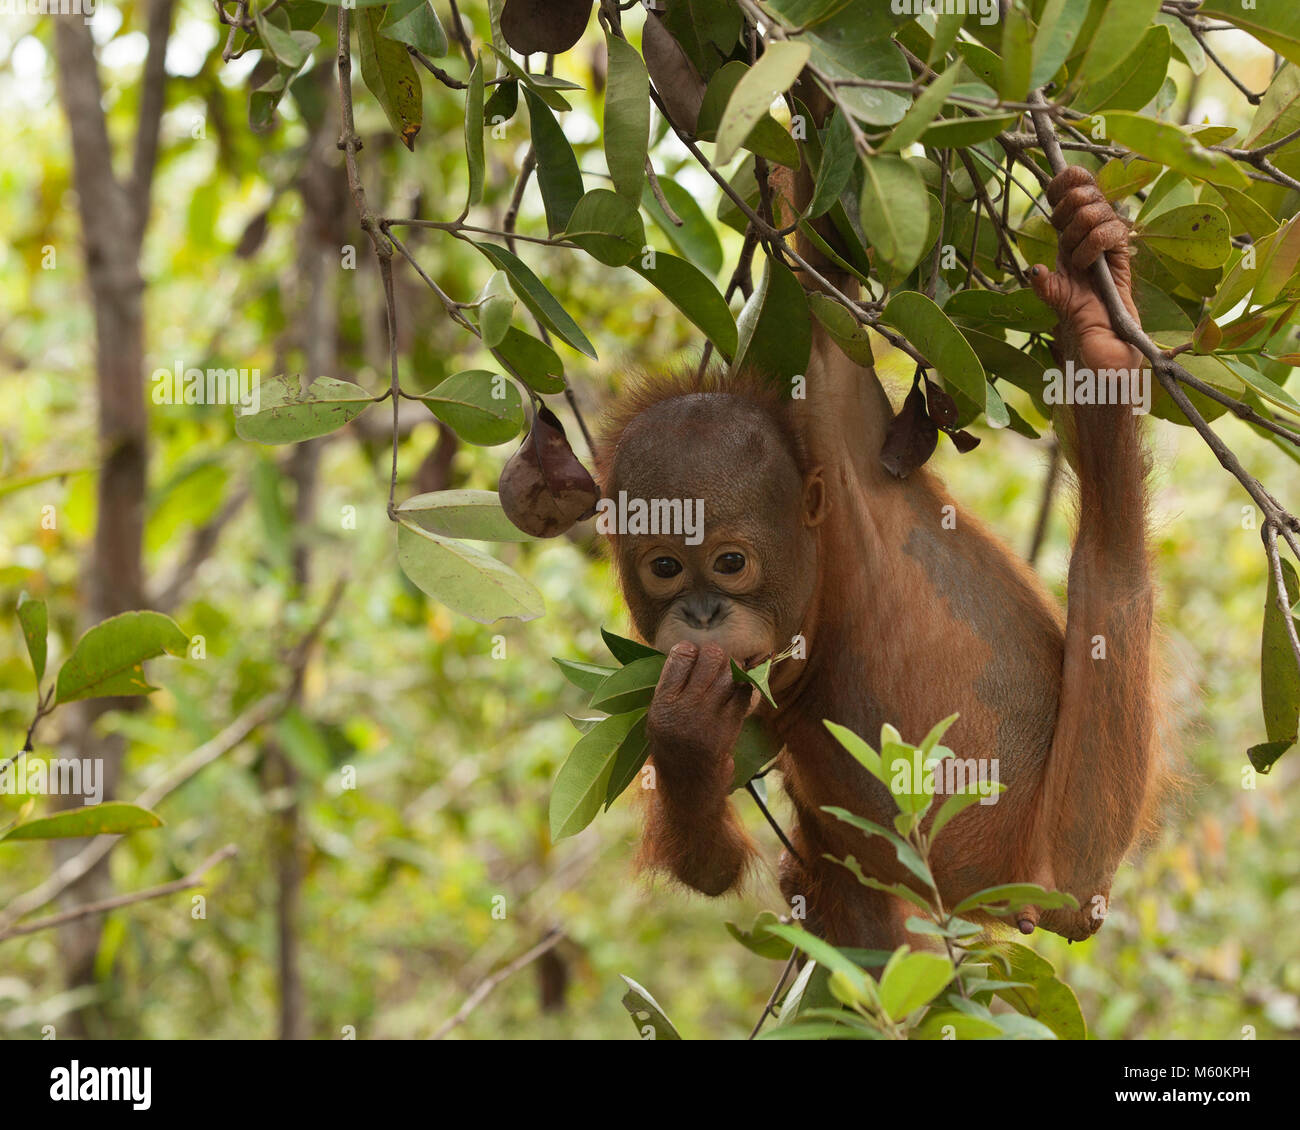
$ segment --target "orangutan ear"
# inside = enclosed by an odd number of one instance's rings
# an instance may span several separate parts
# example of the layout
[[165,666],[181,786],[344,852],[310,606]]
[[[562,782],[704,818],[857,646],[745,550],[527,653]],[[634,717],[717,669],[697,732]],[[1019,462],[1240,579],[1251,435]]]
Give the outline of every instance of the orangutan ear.
[[829,501],[825,485],[822,468],[818,467],[808,472],[804,479],[802,514],[803,524],[808,527],[816,527],[824,521],[829,511]]

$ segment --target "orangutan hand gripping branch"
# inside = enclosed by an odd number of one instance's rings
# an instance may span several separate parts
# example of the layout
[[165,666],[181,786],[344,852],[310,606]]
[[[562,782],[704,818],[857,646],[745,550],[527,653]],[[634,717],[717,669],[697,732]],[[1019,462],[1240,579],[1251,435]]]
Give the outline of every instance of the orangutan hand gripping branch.
[[[1145,459],[1136,416],[1128,404],[1062,406],[1057,425],[1079,488],[1079,522],[1068,577],[1068,612],[1064,617],[1030,568],[951,499],[937,477],[923,468],[900,480],[887,473],[878,458],[894,411],[872,369],[853,363],[815,324],[806,399],[786,399],[758,373],[660,380],[631,392],[611,415],[597,459],[603,492],[645,499],[704,499],[704,538],[697,546],[667,535],[621,535],[611,539],[621,583],[638,633],[668,656],[647,720],[657,783],[650,796],[642,860],[710,896],[737,885],[755,852],[727,798],[734,746],[744,717],[754,709],[783,749],[779,763],[794,809],[797,858],[786,852],[780,866],[783,893],[805,896],[810,927],[837,944],[889,949],[906,939],[907,904],[863,885],[827,856],[856,856],[864,871],[891,883],[909,881],[886,841],[864,835],[821,811],[830,804],[887,825],[894,809],[888,793],[827,733],[825,719],[873,739],[886,721],[914,741],[951,712],[961,715],[944,740],[961,758],[996,759],[1004,791],[995,804],[968,807],[936,843],[931,863],[948,906],[978,889],[1019,880],[1070,892],[1081,908],[1021,911],[1024,933],[1038,925],[1071,939],[1088,938],[1100,925],[1114,872],[1144,821],[1153,776],[1150,652],[1152,604],[1145,522]],[[1128,308],[1132,309],[1126,229],[1085,169],[1062,172],[1047,188],[1059,239],[1058,270],[1031,269],[1032,287],[1061,317],[1056,339],[1063,356],[1088,369],[1133,369],[1142,358],[1115,335],[1088,268],[1104,253]],[[733,684],[728,657],[746,666],[786,647],[796,634],[806,641],[806,659],[773,667],[777,709],[755,703],[756,691]],[[836,274],[834,283],[847,292],[853,280]]]

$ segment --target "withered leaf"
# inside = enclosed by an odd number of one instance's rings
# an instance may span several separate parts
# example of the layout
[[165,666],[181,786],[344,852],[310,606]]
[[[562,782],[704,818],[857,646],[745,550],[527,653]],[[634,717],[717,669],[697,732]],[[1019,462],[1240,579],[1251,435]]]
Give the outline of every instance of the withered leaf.
[[503,469],[498,486],[500,503],[506,515],[517,528],[535,537],[547,538],[558,536],[595,512],[600,495],[593,478],[571,449],[560,420],[547,408],[541,405],[538,409],[528,436]]
[[925,380],[926,400],[929,415],[942,429],[951,427],[956,423],[959,414],[957,405],[953,397],[927,376]]
[[706,85],[695,66],[673,36],[663,25],[656,13],[648,11],[643,32],[642,47],[648,72],[673,124],[684,133],[694,137]]
[[535,53],[559,54],[568,50],[581,38],[589,19],[593,0],[506,0],[500,19],[501,32],[510,47],[524,55]]
[[934,452],[938,439],[938,428],[927,411],[925,398],[918,381],[909,393],[899,413],[890,423],[880,456],[881,463],[890,474],[901,479],[924,464]]
[[959,453],[966,454],[980,445],[980,439],[969,432],[964,430],[953,431],[945,428],[946,433],[952,441]]

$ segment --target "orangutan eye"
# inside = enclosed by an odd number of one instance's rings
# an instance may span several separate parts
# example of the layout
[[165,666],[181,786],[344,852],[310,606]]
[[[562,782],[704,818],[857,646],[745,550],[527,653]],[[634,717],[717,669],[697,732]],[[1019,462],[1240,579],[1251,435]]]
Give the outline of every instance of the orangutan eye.
[[675,558],[664,556],[655,558],[651,561],[650,568],[653,575],[660,578],[667,579],[677,576],[682,570],[682,565]]
[[745,567],[745,557],[737,552],[729,552],[719,556],[715,562],[715,571],[724,574],[734,574],[739,572]]

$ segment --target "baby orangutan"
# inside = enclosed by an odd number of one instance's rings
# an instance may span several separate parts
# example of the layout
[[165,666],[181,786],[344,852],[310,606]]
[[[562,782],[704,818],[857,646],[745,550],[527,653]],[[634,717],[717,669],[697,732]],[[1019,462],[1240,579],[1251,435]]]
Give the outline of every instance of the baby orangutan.
[[[711,896],[735,887],[754,851],[728,799],[733,747],[746,714],[754,710],[782,751],[778,764],[794,808],[797,857],[783,853],[780,882],[787,898],[805,895],[809,926],[835,944],[890,949],[906,939],[907,903],[866,887],[825,855],[856,857],[866,873],[891,883],[911,881],[889,845],[822,812],[830,804],[890,826],[893,798],[831,737],[824,718],[875,741],[887,721],[913,742],[951,712],[961,715],[944,740],[962,758],[995,759],[1005,791],[994,804],[968,807],[936,843],[931,861],[946,905],[996,883],[1033,882],[1075,895],[1080,910],[1026,908],[1019,925],[1084,940],[1100,926],[1113,875],[1143,822],[1153,776],[1150,658],[1152,601],[1146,540],[1145,458],[1136,416],[1128,404],[1063,406],[1056,424],[1079,485],[1079,524],[1068,572],[1068,612],[1064,617],[1031,569],[950,498],[940,481],[924,468],[900,480],[887,473],[878,458],[894,411],[873,371],[847,358],[815,322],[806,399],[786,399],[759,374],[660,379],[629,392],[609,419],[597,457],[601,488],[608,497],[704,500],[703,540],[697,546],[671,535],[613,535],[613,553],[635,630],[668,657],[646,722],[657,786],[651,791],[642,860]],[[1089,267],[1104,253],[1124,301],[1133,312],[1126,228],[1086,170],[1072,166],[1046,189],[1060,239],[1057,270],[1031,269],[1033,290],[1061,317],[1056,339],[1063,356],[1088,369],[1133,369],[1142,357],[1116,336],[1090,277]],[[796,634],[806,640],[806,658],[774,665],[772,687],[779,708],[756,704],[756,691],[733,684],[728,659],[749,665],[787,647]],[[853,280],[835,273],[834,285],[848,292]]]

